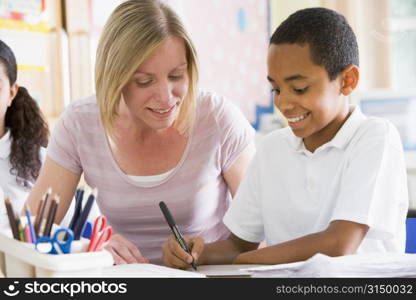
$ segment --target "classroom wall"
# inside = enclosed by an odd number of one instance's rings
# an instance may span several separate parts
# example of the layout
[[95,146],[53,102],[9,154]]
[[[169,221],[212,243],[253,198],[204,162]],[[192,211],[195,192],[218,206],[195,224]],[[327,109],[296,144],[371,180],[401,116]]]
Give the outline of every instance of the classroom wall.
[[16,56],[18,64],[18,83],[27,87],[32,95],[38,102],[43,112],[49,117],[57,117],[61,112],[63,108],[64,90],[63,72],[62,68],[63,64],[61,52],[61,33],[62,25],[60,1],[54,0],[8,1],[2,0],[0,3],[0,38],[6,42],[13,50]]
[[366,90],[380,88],[392,88],[392,45],[389,30],[390,15],[389,6],[390,0],[368,0],[364,1],[358,0],[303,0],[291,1],[271,0],[272,14],[272,22],[273,30],[286,18],[292,13],[299,9],[310,7],[324,7],[335,10],[344,15],[352,27],[357,37],[360,51],[360,63],[361,75],[359,89]]
[[269,105],[270,99],[270,89],[266,77],[266,59],[269,34],[268,29],[268,1],[238,0],[225,1],[221,0],[199,1],[177,0],[167,0],[166,2],[180,15],[195,45],[199,57],[200,69],[200,87],[204,90],[214,91],[226,97],[238,105],[251,123],[256,122],[256,105]]

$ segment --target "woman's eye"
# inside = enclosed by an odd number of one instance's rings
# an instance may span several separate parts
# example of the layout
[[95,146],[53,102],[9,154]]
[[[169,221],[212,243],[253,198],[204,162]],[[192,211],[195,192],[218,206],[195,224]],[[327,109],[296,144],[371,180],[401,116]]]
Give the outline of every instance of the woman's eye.
[[180,80],[184,78],[184,75],[180,74],[182,75],[170,75],[169,77],[170,79],[175,81],[176,80]]
[[150,80],[146,81],[135,81],[136,85],[138,85],[140,87],[144,87],[150,85],[152,81]]
[[308,87],[306,87],[302,89],[294,89],[295,93],[301,95],[299,94],[304,94],[308,89]]

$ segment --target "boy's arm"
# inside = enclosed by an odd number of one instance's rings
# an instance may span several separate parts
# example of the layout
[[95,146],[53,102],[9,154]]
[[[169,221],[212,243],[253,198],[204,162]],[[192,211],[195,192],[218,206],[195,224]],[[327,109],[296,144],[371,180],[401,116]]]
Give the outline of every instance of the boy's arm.
[[172,234],[162,246],[163,254],[162,259],[165,265],[169,267],[187,269],[192,262],[196,262],[198,265],[209,264],[231,264],[237,256],[241,253],[257,249],[259,243],[253,243],[242,240],[230,233],[230,236],[225,240],[220,241],[208,244],[205,244],[203,239],[201,237],[189,238],[184,238],[188,246],[191,250],[191,254],[189,254],[182,249]]
[[292,240],[272,246],[243,253],[239,255],[235,258],[234,263],[239,264],[273,264],[288,263],[305,260],[317,253],[321,253],[330,256],[338,256],[352,254],[356,251],[368,230],[369,226],[349,221],[337,220],[330,223],[329,227],[324,231],[304,236],[300,238]]
[[229,237],[225,240],[207,244],[205,245],[202,253],[197,260],[199,264],[231,264],[239,254],[249,251],[252,251],[258,248],[259,243],[254,243],[243,240],[231,233]]

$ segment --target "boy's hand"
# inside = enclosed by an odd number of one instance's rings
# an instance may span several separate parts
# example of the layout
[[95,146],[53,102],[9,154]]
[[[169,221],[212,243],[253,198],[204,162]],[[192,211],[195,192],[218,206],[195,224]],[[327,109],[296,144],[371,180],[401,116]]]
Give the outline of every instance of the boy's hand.
[[172,234],[168,239],[162,246],[163,253],[162,256],[163,263],[168,267],[183,269],[189,268],[191,263],[194,262],[198,265],[198,260],[203,250],[205,245],[204,241],[201,237],[189,238],[184,238],[185,242],[190,250],[192,255],[188,254],[186,251],[181,248],[175,237]]

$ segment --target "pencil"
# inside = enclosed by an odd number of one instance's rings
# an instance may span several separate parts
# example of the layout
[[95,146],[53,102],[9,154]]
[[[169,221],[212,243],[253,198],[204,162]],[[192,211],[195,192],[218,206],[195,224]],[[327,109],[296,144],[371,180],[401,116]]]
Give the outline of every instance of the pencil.
[[49,237],[51,232],[52,227],[55,220],[56,213],[58,204],[59,204],[59,197],[60,196],[56,195],[55,196],[52,200],[50,206],[46,220],[45,228],[44,229],[43,236]]
[[27,219],[27,227],[29,228],[30,238],[30,242],[35,244],[36,240],[35,232],[31,219],[30,209],[28,205],[26,204],[24,209]]
[[19,240],[23,242],[25,241],[24,231],[23,226],[19,218],[17,221],[18,222],[18,226]]
[[20,240],[17,222],[15,214],[13,210],[11,202],[9,197],[6,197],[4,201],[5,201],[5,204],[9,221],[10,227],[12,231],[14,239]]
[[31,235],[30,227],[27,225],[29,224],[27,224],[24,229],[24,231],[25,241],[29,243],[33,243]]
[[44,197],[39,204],[38,211],[36,217],[34,226],[35,232],[36,237],[39,237],[39,233],[40,231],[43,218],[48,202],[50,195],[52,192],[51,188],[49,188],[44,196]]

